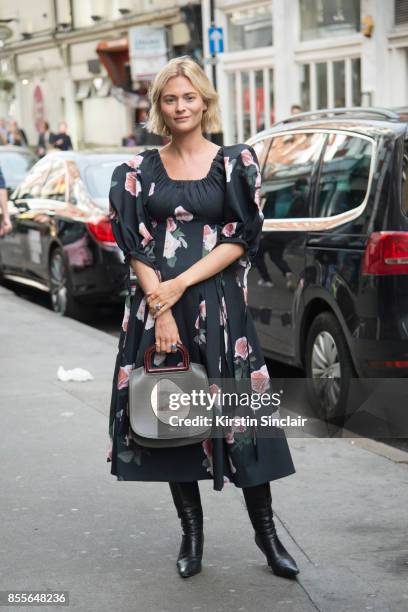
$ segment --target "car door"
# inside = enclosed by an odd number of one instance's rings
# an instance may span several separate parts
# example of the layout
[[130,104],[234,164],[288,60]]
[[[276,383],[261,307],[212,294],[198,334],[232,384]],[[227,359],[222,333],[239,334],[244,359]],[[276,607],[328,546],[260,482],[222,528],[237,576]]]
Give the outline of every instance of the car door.
[[3,270],[5,274],[13,274],[25,276],[29,275],[29,260],[28,229],[27,220],[30,216],[30,207],[35,200],[41,195],[41,191],[46,180],[49,168],[49,164],[46,160],[42,159],[35,164],[22,182],[11,195],[9,203],[9,210],[13,231],[2,240],[0,245]]
[[305,262],[305,247],[307,238],[308,222],[311,212],[312,193],[320,156],[324,140],[324,134],[311,130],[297,130],[277,134],[272,137],[263,168],[261,192],[261,204],[264,215],[262,238],[255,264],[256,272],[249,277],[249,293],[251,310],[260,339],[265,350],[277,357],[292,358],[296,355],[295,328],[296,313],[299,308]]
[[25,218],[25,223],[27,239],[27,269],[34,280],[43,281],[48,279],[48,262],[49,244],[56,231],[54,224],[54,217],[65,210],[67,205],[67,178],[65,161],[57,158],[48,158],[48,172],[39,197],[28,202],[29,209]]

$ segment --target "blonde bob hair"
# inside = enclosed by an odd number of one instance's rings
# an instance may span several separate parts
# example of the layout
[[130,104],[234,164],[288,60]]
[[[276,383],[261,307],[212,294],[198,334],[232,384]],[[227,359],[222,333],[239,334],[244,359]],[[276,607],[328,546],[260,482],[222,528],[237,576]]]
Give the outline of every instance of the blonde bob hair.
[[201,127],[203,133],[217,132],[221,131],[220,111],[219,104],[218,95],[203,69],[191,56],[185,55],[184,56],[173,58],[157,73],[152,83],[148,94],[151,106],[145,126],[148,132],[154,133],[160,135],[170,136],[171,132],[165,123],[160,106],[161,95],[164,88],[170,78],[178,76],[184,76],[190,80],[194,88],[198,91],[207,107],[207,110],[203,112]]

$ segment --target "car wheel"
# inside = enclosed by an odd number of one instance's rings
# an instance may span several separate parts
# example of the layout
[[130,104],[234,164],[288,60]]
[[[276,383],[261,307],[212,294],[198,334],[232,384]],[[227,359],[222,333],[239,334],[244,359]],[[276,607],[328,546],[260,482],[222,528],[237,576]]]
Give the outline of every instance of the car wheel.
[[347,411],[347,401],[351,378],[357,377],[345,338],[339,323],[332,313],[324,312],[319,315],[313,320],[308,333],[306,342],[305,363],[309,399],[313,408],[320,418],[340,425]]
[[63,251],[58,247],[53,250],[50,257],[49,271],[51,306],[53,311],[61,315],[75,318],[79,318],[81,313],[79,305],[73,296],[68,269],[64,259]]

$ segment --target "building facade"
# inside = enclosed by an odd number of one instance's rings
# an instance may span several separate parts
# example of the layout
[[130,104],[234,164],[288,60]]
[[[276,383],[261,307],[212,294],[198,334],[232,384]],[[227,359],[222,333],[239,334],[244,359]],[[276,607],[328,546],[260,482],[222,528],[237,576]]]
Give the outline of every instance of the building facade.
[[[146,28],[144,43],[152,46],[156,57],[149,60],[153,66],[161,49],[166,53],[165,61],[171,57],[187,53],[202,61],[202,41],[201,6],[199,1],[177,0],[35,0],[4,0],[0,5],[0,118],[15,118],[26,131],[30,145],[37,144],[40,119],[48,120],[52,131],[57,130],[59,120],[65,120],[75,147],[120,145],[123,137],[133,131],[139,112],[148,106],[146,95],[150,77],[136,77],[132,71],[132,49],[129,44],[135,29]],[[141,45],[140,35],[135,44]]]
[[[54,131],[60,119],[66,120],[75,146],[119,145],[138,120],[138,112],[148,106],[146,94],[149,81],[132,76],[131,32],[136,28],[145,26],[164,36],[164,60],[187,53],[196,57],[211,78],[214,63],[222,112],[223,142],[227,144],[242,141],[291,113],[291,105],[296,104],[304,110],[344,106],[408,106],[408,0],[214,0],[215,14],[214,25],[223,27],[224,51],[214,56],[210,54],[208,29],[211,24],[210,0],[39,0],[4,0],[0,5],[0,117],[15,117],[26,131],[30,144],[36,144],[39,119],[46,118]],[[156,39],[156,52],[161,49]]]
[[[408,106],[408,0],[250,0],[216,0],[216,25],[224,28],[224,52],[217,56],[217,76],[222,108],[228,110],[223,119],[224,141],[230,143],[244,140],[276,121],[290,115],[292,105],[296,104],[306,111],[325,107],[360,106]],[[205,22],[209,14],[207,10],[203,15]],[[209,56],[208,45],[204,55]]]

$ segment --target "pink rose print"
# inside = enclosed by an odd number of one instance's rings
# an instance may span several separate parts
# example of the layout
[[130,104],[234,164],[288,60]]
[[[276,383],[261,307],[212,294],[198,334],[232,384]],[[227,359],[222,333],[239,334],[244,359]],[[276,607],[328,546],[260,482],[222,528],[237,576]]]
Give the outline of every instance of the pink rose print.
[[247,359],[248,355],[248,349],[250,354],[252,352],[252,348],[250,344],[248,343],[247,345],[247,341],[246,337],[241,337],[236,340],[235,345],[235,352],[234,357],[240,357],[243,359]]
[[197,317],[195,324],[195,328],[198,329],[199,329],[199,322],[200,316],[203,321],[206,317],[206,307],[205,300],[203,300],[200,302],[199,309],[199,314]]
[[225,225],[220,233],[227,237],[232,237],[235,232],[237,224],[237,222],[230,222]]
[[245,304],[247,305],[248,303],[248,288],[246,287],[242,287],[243,295]]
[[125,305],[124,314],[122,322],[122,329],[125,333],[127,330],[130,312],[130,309],[126,303]]
[[234,439],[234,434],[232,431],[228,431],[224,436],[224,438],[227,444],[234,444],[235,440]]
[[150,186],[150,187],[149,191],[148,196],[150,196],[154,194],[155,184],[153,181]]
[[254,163],[254,160],[252,155],[249,149],[243,149],[241,152],[241,157],[243,162],[245,166],[248,166]]
[[143,237],[143,239],[141,243],[144,248],[153,238],[143,222],[142,222],[140,223],[139,224],[139,232]]
[[146,297],[143,297],[141,301],[140,302],[138,309],[136,313],[136,318],[141,321],[143,322],[144,320],[146,305]]
[[137,195],[136,194],[136,172],[128,172],[127,174],[126,172],[125,189],[133,196]]
[[227,156],[228,157],[224,157],[224,161],[226,176],[226,182],[230,182],[232,170],[236,160],[232,160],[234,161],[232,162],[229,161],[229,157]]
[[141,185],[136,172],[128,172],[126,174],[125,189],[133,196],[137,196],[141,191]]
[[220,325],[225,326],[227,325],[227,318],[228,320],[227,313],[225,299],[224,295],[223,297],[222,295],[222,300],[220,309]]
[[254,196],[254,200],[258,208],[260,208],[261,200],[260,189],[256,189],[255,192]]
[[193,214],[186,210],[181,206],[177,206],[174,210],[175,215],[178,220],[183,221],[189,221],[193,219]]
[[258,170],[255,184],[255,188],[257,189],[261,187],[261,174]]
[[206,316],[206,305],[205,300],[202,300],[200,303],[199,309],[200,315],[204,320]]
[[120,390],[127,387],[128,386],[129,378],[129,374],[132,369],[132,365],[127,365],[123,367],[120,367],[119,369],[117,381],[117,389]]
[[170,259],[175,256],[175,252],[180,246],[180,241],[172,235],[172,233],[168,231],[166,231],[165,243],[164,245],[163,254],[165,258]]
[[264,364],[259,370],[251,372],[251,383],[252,389],[259,393],[262,393],[269,388],[270,384],[270,379],[266,365]]
[[133,158],[127,161],[126,160],[126,164],[136,170],[143,160],[143,156],[139,155],[138,155]]
[[166,220],[166,231],[171,232],[175,231],[177,227],[177,226],[173,218],[174,217],[168,217]]
[[205,250],[209,252],[215,247],[217,240],[217,233],[216,229],[211,227],[210,225],[206,224],[203,228],[203,245]]

